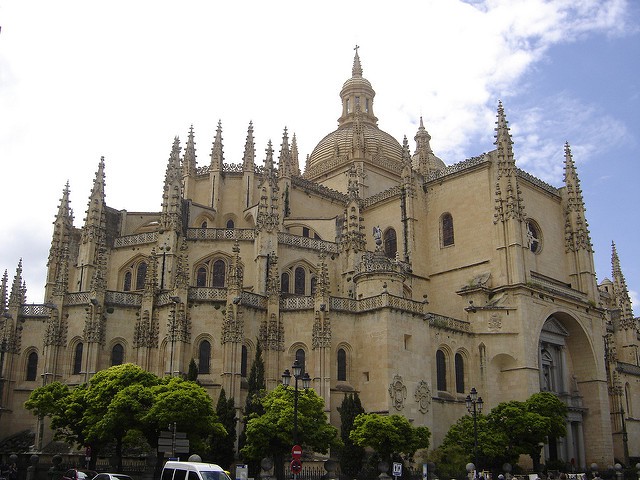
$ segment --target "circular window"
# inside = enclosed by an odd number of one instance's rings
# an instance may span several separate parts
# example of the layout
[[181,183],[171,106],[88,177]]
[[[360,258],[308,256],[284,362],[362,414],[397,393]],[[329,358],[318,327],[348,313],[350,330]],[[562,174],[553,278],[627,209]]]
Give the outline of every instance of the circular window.
[[540,253],[542,246],[542,237],[540,227],[532,220],[527,220],[526,224],[527,244],[531,252],[536,253]]

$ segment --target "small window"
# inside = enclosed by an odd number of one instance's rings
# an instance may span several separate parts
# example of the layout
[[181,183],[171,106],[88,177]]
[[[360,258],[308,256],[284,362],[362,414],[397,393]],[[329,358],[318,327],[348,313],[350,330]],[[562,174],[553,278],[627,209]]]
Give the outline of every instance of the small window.
[[26,381],[34,381],[37,379],[38,357],[37,352],[31,352],[28,357],[27,363],[26,376]]
[[312,276],[310,280],[310,283],[311,295],[315,295],[317,286],[317,278],[314,276]]
[[122,365],[124,361],[124,349],[122,345],[118,343],[113,346],[111,354],[111,366],[120,365]]
[[132,275],[131,271],[127,271],[124,276],[124,281],[123,290],[125,291],[129,291],[131,290],[132,280]]
[[141,262],[138,266],[136,277],[136,290],[140,290],[144,289],[145,280],[146,280],[147,267],[147,263],[145,262]]
[[365,112],[368,113],[369,113],[369,100],[367,97],[365,100]]
[[202,229],[206,229],[208,225],[207,221],[206,220],[201,223],[201,227]]
[[197,270],[196,279],[196,286],[199,287],[205,287],[207,282],[207,271],[206,267],[202,266]]
[[210,373],[210,365],[211,345],[209,341],[203,340],[199,346],[199,356],[198,373],[202,374],[206,374]]
[[295,270],[294,293],[298,295],[304,295],[305,293],[306,273],[303,267],[297,267]]
[[72,374],[80,374],[82,369],[83,343],[78,343],[75,348],[74,352],[73,365]]
[[528,247],[530,251],[537,254],[541,251],[542,244],[541,239],[541,232],[539,226],[532,220],[527,220],[526,224],[527,232],[527,241]]
[[442,246],[444,247],[454,245],[454,228],[453,219],[450,213],[444,213],[441,218],[441,230]]
[[305,350],[301,348],[296,351],[296,359],[302,367],[301,374],[302,376],[306,372],[305,361],[306,355]]
[[281,293],[289,293],[289,286],[290,278],[289,273],[285,272],[281,274]]
[[349,99],[346,99],[345,102],[346,106],[346,110],[347,114],[351,113],[350,106],[350,104]]
[[446,368],[446,360],[444,352],[441,350],[437,350],[436,355],[437,381],[437,389],[440,391],[447,391]]
[[226,224],[226,228],[229,229],[234,229],[235,227],[234,221],[231,219],[229,219]]
[[455,367],[456,389],[456,393],[465,393],[464,376],[464,360],[462,354],[458,353],[455,356]]
[[346,353],[344,349],[340,348],[337,353],[337,381],[346,381]]
[[308,238],[310,235],[310,231],[308,227],[303,227],[302,230],[302,236]]
[[247,377],[248,365],[248,351],[247,346],[243,345],[242,347],[241,354],[241,377]]
[[397,242],[396,231],[392,228],[390,228],[385,231],[383,238],[384,244],[384,251],[387,258],[395,259],[397,250]]
[[220,288],[224,287],[225,283],[225,278],[226,268],[225,264],[223,260],[216,260],[213,265],[213,287]]

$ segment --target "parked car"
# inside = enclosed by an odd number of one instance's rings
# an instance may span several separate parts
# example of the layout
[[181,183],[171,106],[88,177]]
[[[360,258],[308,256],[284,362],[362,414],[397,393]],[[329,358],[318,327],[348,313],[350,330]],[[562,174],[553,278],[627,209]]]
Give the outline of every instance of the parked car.
[[85,469],[73,468],[74,469],[69,469],[63,474],[62,480],[92,480],[98,473],[95,471]]
[[129,475],[116,473],[100,473],[95,476],[92,480],[134,480]]

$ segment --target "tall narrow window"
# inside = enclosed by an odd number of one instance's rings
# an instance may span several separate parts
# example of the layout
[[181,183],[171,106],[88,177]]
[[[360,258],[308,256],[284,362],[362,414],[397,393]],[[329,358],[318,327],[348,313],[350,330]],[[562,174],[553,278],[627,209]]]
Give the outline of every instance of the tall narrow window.
[[124,281],[123,290],[125,291],[129,291],[131,290],[132,280],[132,275],[131,271],[127,271],[124,276]]
[[198,374],[206,374],[210,373],[210,364],[211,346],[210,341],[204,340],[199,344],[199,353]]
[[446,213],[441,216],[441,222],[442,246],[446,247],[454,244],[454,228],[453,219],[450,213]]
[[316,293],[317,283],[317,278],[314,276],[312,276],[310,280],[310,285],[311,295],[313,295]]
[[456,352],[455,359],[455,368],[456,390],[457,393],[465,393],[464,376],[464,360],[462,354]]
[[206,229],[208,224],[207,223],[206,219],[205,222],[204,220],[201,224],[201,228],[203,229]]
[[118,343],[113,346],[111,354],[111,366],[120,365],[122,365],[124,361],[124,349],[122,345]]
[[207,282],[207,272],[206,267],[202,266],[197,270],[196,279],[196,286],[199,287],[205,287]]
[[38,357],[36,352],[31,352],[28,357],[27,363],[26,376],[26,381],[35,381],[37,377]]
[[296,352],[296,359],[302,367],[301,374],[303,374],[306,372],[305,359],[306,355],[304,349],[299,348]]
[[310,235],[310,231],[308,227],[303,227],[302,230],[302,236],[305,237],[309,237]]
[[226,224],[226,228],[229,229],[234,229],[235,227],[234,221],[231,219],[229,219]]
[[441,350],[437,350],[436,355],[437,381],[437,389],[440,391],[447,391],[446,368],[446,360],[444,352]]
[[337,353],[337,381],[346,381],[346,353],[344,349],[340,348]]
[[221,288],[225,286],[225,272],[226,268],[223,260],[216,260],[213,265],[213,287]]
[[295,276],[294,293],[298,295],[304,295],[305,293],[306,274],[304,268],[298,266],[295,270]]
[[83,343],[78,343],[75,347],[73,362],[73,366],[72,373],[75,374],[80,374],[82,369]]
[[368,113],[369,113],[369,100],[367,97],[365,100],[365,112]]
[[241,356],[241,377],[247,377],[248,365],[248,350],[246,345],[242,345]]
[[397,247],[397,240],[396,231],[392,228],[390,228],[385,231],[383,241],[384,239],[384,250],[385,254],[388,258],[392,258],[392,259],[396,257]]
[[136,290],[140,290],[144,289],[145,280],[146,280],[147,267],[147,263],[145,262],[141,262],[138,266],[136,277]]
[[289,293],[289,284],[290,280],[289,273],[285,272],[281,274],[281,292],[284,293]]

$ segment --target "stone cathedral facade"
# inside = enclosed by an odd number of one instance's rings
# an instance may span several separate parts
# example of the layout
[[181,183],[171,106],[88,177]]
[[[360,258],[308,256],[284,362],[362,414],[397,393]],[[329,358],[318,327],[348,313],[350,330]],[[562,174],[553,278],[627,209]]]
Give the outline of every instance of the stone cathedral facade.
[[0,437],[33,429],[38,450],[52,437],[22,406],[33,389],[56,380],[75,386],[89,380],[96,371],[130,361],[159,375],[183,375],[193,358],[199,367],[199,380],[215,400],[222,388],[244,406],[248,374],[258,343],[262,348],[268,388],[274,388],[295,359],[302,362],[334,425],[340,425],[337,410],[347,392],[358,392],[367,411],[406,415],[414,425],[428,425],[438,446],[451,424],[467,413],[464,399],[475,386],[488,409],[505,400],[523,400],[540,390],[555,392],[569,407],[567,437],[548,440],[543,458],[561,460],[583,467],[594,461],[604,466],[640,453],[640,377],[638,329],[615,246],[612,253],[612,278],[598,285],[579,178],[569,144],[564,145],[564,177],[556,188],[518,168],[504,108],[498,103],[494,150],[447,165],[430,148],[430,136],[420,119],[413,154],[406,136],[402,143],[380,129],[374,111],[375,92],[363,72],[357,49],[350,76],[340,90],[338,127],[318,142],[301,172],[296,136],[284,131],[280,145],[269,144],[258,155],[249,123],[243,157],[234,163],[226,162],[219,123],[208,162],[198,165],[193,127],[183,145],[177,137],[170,149],[163,186],[157,185],[162,211],[142,212],[111,209],[106,200],[104,158],[99,162],[82,227],[74,226],[68,184],[64,187],[54,223],[43,304],[26,304],[21,260],[12,283],[6,273],[2,281],[2,376]]

